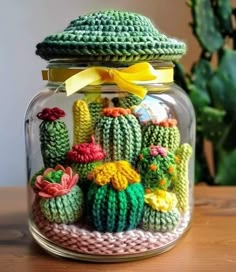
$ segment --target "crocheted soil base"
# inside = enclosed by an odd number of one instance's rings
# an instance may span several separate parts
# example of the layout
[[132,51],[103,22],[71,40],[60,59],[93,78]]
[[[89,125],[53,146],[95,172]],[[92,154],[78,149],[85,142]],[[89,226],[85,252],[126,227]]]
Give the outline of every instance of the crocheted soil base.
[[84,226],[77,224],[70,225],[51,223],[44,218],[37,203],[33,207],[32,214],[33,220],[39,231],[47,237],[51,241],[59,246],[75,252],[86,254],[105,255],[123,255],[139,253],[160,249],[160,250],[170,244],[174,243],[177,239],[183,235],[189,224],[190,220],[190,214],[186,213],[182,216],[178,225],[172,232],[162,233],[157,233],[136,229],[124,232],[114,233],[102,233],[91,230],[88,226]]

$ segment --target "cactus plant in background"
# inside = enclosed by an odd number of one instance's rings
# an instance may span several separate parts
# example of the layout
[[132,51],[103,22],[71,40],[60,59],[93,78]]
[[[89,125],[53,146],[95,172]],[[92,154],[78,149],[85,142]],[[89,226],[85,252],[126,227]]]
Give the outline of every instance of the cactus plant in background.
[[175,156],[172,152],[161,146],[152,146],[142,149],[141,151],[137,165],[139,172],[142,178],[142,183],[144,187],[146,192],[150,191],[157,188],[165,190],[170,186],[172,181],[176,179],[176,167]]
[[97,121],[95,127],[95,134],[96,142],[101,145],[104,150],[106,154],[105,161],[113,161],[126,160],[135,165],[136,160],[141,148],[141,138],[142,140],[141,129],[139,123],[135,116],[132,115],[130,109],[118,108],[106,108],[103,110],[103,114]]
[[78,180],[78,174],[73,174],[72,169],[69,167],[65,168],[59,165],[54,168],[47,168],[42,175],[37,176],[36,181],[34,185],[34,189],[37,193],[39,197],[39,202],[42,213],[46,217],[48,221],[60,224],[60,223],[69,224],[76,222],[80,217],[82,213],[83,199],[83,194],[80,188],[76,184]]
[[103,108],[105,108],[109,106],[109,99],[105,97],[106,98],[100,98],[101,101],[95,101],[91,102],[88,104],[89,110],[91,117],[92,127],[94,128],[96,121],[101,115],[103,110]]
[[[236,75],[235,71],[236,63],[236,31],[235,26],[236,8],[231,8],[229,0],[219,0],[215,1],[207,0],[190,0],[188,3],[192,12],[193,21],[192,26],[193,32],[200,44],[202,51],[198,61],[193,66],[190,74],[185,75],[182,67],[178,63],[176,66],[176,82],[184,88],[188,92],[194,106],[197,117],[197,136],[196,157],[197,181],[204,180],[210,184],[235,185],[236,175],[236,171],[228,171],[236,162],[235,154],[236,150],[236,139],[235,135],[236,129]],[[205,139],[211,141],[214,149],[214,155],[215,173],[211,175],[207,166],[206,159],[203,153],[203,144]],[[215,69],[211,61],[215,56],[217,59],[217,65]]]
[[90,173],[90,177],[93,181],[93,182],[88,191],[86,205],[87,203],[87,213],[96,230],[103,232],[117,232],[129,230],[135,228],[139,223],[142,216],[144,204],[144,191],[142,186],[140,183],[140,176],[136,171],[132,169],[130,164],[126,161],[119,161],[117,162],[109,162],[97,167]]
[[49,108],[45,108],[40,112],[36,115],[39,119],[43,120],[40,125],[40,131],[41,151],[45,168],[51,167],[52,168],[59,164],[65,165],[66,152],[70,149],[69,136],[67,128],[64,122],[58,119],[65,116],[65,112],[57,107],[51,109]]
[[71,150],[67,152],[67,163],[72,167],[73,171],[79,175],[79,185],[82,189],[85,194],[86,194],[90,184],[90,182],[87,177],[90,172],[97,166],[101,164],[102,164],[102,160],[105,158],[105,154],[101,147],[95,143],[95,142],[93,135],[90,143],[85,143],[74,145]]
[[143,140],[142,145],[143,147],[147,147],[151,145],[159,145],[168,148],[169,150],[174,152],[176,150],[180,143],[180,134],[179,130],[177,126],[177,120],[175,119],[168,119],[163,121],[155,123],[153,122],[147,123],[147,124],[143,126]]
[[131,107],[139,105],[142,101],[142,99],[138,97],[137,96],[132,94],[128,94],[127,96],[121,97],[116,97],[112,99],[112,101],[116,108],[117,107],[128,108],[130,109]]

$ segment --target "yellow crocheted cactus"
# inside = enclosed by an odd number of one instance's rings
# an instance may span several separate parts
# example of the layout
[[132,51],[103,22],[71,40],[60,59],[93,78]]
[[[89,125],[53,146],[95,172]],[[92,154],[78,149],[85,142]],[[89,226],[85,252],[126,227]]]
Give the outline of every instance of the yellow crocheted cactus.
[[146,205],[147,204],[154,210],[162,212],[167,212],[171,211],[176,207],[177,203],[177,199],[175,194],[162,190],[158,189],[156,190],[145,194],[144,198],[145,200]]
[[189,206],[189,190],[188,163],[192,153],[192,148],[189,144],[185,143],[186,144],[183,144],[178,148],[176,152],[177,172],[177,176],[175,184],[175,190],[178,202],[178,207],[181,212],[185,212],[188,210]]
[[89,175],[89,179],[93,179],[95,183],[101,186],[111,183],[114,189],[118,190],[119,191],[123,190],[127,188],[128,184],[140,182],[140,175],[133,169],[132,168],[129,162],[125,161],[118,161],[116,162],[109,162],[95,168]]
[[82,100],[78,100],[74,102],[73,106],[73,110],[74,130],[74,144],[89,142],[92,132],[92,124],[91,117],[88,106],[86,102]]

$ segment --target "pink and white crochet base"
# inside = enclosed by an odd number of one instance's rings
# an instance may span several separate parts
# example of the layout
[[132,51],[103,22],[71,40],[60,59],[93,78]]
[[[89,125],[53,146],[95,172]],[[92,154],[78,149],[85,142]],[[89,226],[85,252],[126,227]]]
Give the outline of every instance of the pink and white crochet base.
[[74,224],[72,225],[51,223],[45,219],[37,205],[34,205],[33,210],[33,220],[38,229],[51,241],[60,246],[75,252],[87,254],[102,255],[123,255],[132,254],[161,249],[161,248],[173,243],[184,233],[187,228],[190,221],[190,214],[186,213],[181,219],[177,227],[171,232],[162,233],[145,231],[140,229],[136,229],[124,232],[112,233],[101,233],[97,231],[90,230],[84,226]]

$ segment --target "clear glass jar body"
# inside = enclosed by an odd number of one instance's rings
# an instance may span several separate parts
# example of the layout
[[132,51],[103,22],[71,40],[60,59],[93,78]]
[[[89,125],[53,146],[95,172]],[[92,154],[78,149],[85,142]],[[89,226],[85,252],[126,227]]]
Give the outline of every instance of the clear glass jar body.
[[[114,262],[125,261],[149,257],[163,252],[171,248],[183,235],[188,228],[191,220],[193,203],[195,131],[195,118],[194,111],[187,95],[175,84],[156,84],[145,85],[148,91],[146,97],[141,101],[111,84],[88,86],[70,96],[67,95],[60,83],[50,82],[31,102],[26,113],[25,126],[26,142],[29,215],[29,227],[34,238],[46,251],[57,256],[97,262]],[[130,183],[127,188],[115,190],[110,183],[106,194],[99,196],[95,193],[90,193],[92,181],[88,177],[90,183],[86,190],[81,189],[84,201],[76,199],[82,196],[77,192],[69,199],[71,191],[61,195],[56,195],[54,188],[45,192],[51,196],[45,198],[38,193],[46,188],[40,185],[42,180],[50,180],[44,172],[46,168],[55,167],[50,163],[58,153],[62,152],[66,153],[62,165],[71,167],[74,175],[79,174],[79,180],[76,186],[80,186],[80,181],[84,176],[84,172],[67,158],[66,154],[73,145],[88,141],[82,136],[88,132],[95,137],[95,142],[106,152],[106,157],[100,159],[99,165],[95,163],[90,170],[110,162],[129,161],[129,167],[139,175],[141,180],[139,184],[143,189],[143,197],[141,201],[140,195],[136,198],[127,190],[135,183],[131,179],[132,173],[126,177]],[[51,109],[56,107],[62,109],[66,113],[57,126],[54,121],[40,119],[38,114],[45,108]],[[127,112],[119,111],[109,116],[102,112],[107,108],[118,108],[131,108]],[[94,199],[104,198],[104,204],[97,206]],[[137,209],[133,208],[139,201],[144,203]],[[75,101],[84,101],[78,106],[75,110]],[[81,139],[76,142],[75,129]],[[131,214],[133,213],[135,224],[131,223]],[[125,195],[125,201],[121,202],[121,196]],[[101,187],[95,181],[97,190]],[[50,130],[55,130],[54,134],[50,134]],[[75,210],[79,209],[80,217]],[[79,118],[75,112],[80,112]],[[126,207],[121,211],[121,205]],[[111,177],[112,182],[117,178]],[[110,123],[103,123],[109,119]],[[104,136],[104,129],[108,136]],[[122,120],[125,114],[126,121]],[[88,130],[88,121],[91,126]],[[113,210],[108,213],[106,209]],[[157,208],[152,202],[157,203]],[[149,199],[144,197],[150,195]],[[63,146],[58,149],[58,145]],[[101,208],[100,212],[96,211]]]

